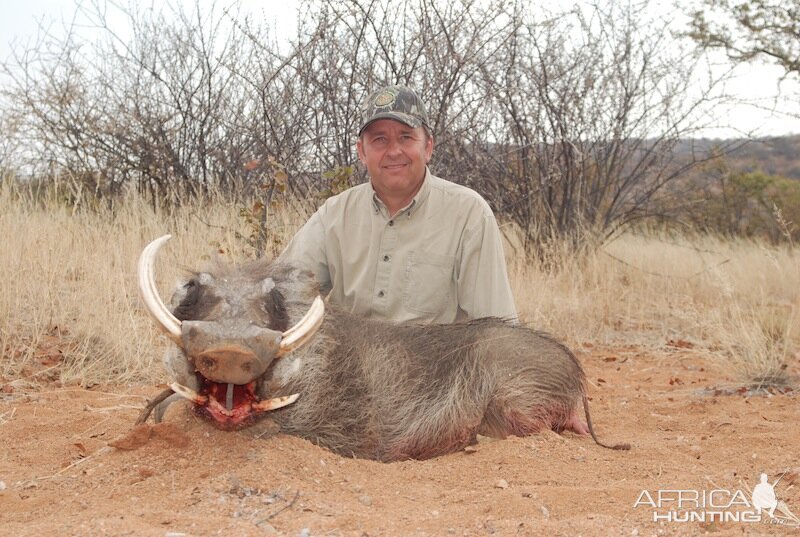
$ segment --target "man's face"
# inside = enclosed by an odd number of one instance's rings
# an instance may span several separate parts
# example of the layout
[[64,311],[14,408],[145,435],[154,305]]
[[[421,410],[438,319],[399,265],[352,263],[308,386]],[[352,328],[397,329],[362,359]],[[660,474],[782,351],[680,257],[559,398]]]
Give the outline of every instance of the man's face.
[[371,178],[373,187],[381,200],[389,206],[389,200],[403,199],[408,203],[418,191],[424,179],[426,166],[431,157],[433,148],[433,140],[426,135],[423,127],[413,128],[393,119],[381,119],[373,122],[364,130],[357,143],[357,149],[360,160],[366,167]]

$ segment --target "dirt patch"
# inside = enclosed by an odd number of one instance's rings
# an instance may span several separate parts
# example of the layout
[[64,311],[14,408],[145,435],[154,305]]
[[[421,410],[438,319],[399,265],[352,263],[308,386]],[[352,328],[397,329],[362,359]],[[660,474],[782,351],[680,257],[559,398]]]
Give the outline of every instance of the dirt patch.
[[[172,405],[163,424],[133,427],[141,406],[161,390],[155,386],[96,386],[90,389],[5,380],[0,395],[0,526],[6,535],[266,536],[531,535],[737,535],[749,534],[796,535],[800,528],[720,519],[686,522],[654,521],[654,514],[665,516],[669,508],[655,509],[638,500],[645,490],[655,499],[658,490],[724,491],[748,493],[766,472],[779,499],[795,514],[800,514],[800,471],[797,391],[758,395],[724,389],[724,372],[712,371],[695,349],[677,346],[655,356],[630,349],[592,349],[581,356],[590,380],[591,409],[598,434],[606,443],[631,442],[629,453],[602,449],[585,437],[547,433],[531,437],[482,442],[463,451],[435,459],[387,464],[342,458],[299,438],[276,434],[269,420],[241,432],[221,432],[201,421],[183,404]],[[797,359],[789,368],[797,376]]]
[[137,449],[144,446],[153,439],[159,439],[165,442],[168,447],[179,448],[186,448],[189,442],[189,436],[173,423],[165,422],[155,424],[144,423],[135,425],[131,431],[119,438],[109,442],[109,446],[123,450],[130,450]]

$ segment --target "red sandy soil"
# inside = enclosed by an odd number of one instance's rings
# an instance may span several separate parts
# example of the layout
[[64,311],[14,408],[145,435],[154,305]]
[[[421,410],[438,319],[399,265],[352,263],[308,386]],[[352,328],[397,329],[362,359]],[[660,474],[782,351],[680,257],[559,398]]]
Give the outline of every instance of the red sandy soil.
[[[656,354],[631,348],[603,349],[588,346],[578,353],[589,375],[592,419],[602,441],[632,443],[632,451],[614,451],[597,446],[587,437],[549,432],[525,438],[485,439],[463,451],[430,460],[383,463],[341,457],[304,440],[274,432],[268,421],[240,432],[221,432],[195,417],[183,402],[172,406],[162,425],[133,428],[144,401],[160,392],[163,386],[96,386],[88,388],[0,377],[0,534],[12,536],[271,536],[304,536],[663,535],[800,535],[800,527],[778,524],[713,520],[685,522],[654,521],[654,515],[666,516],[675,502],[655,508],[639,498],[644,490],[656,501],[659,490],[724,491],[716,503],[727,503],[738,489],[748,501],[762,471],[774,482],[777,497],[794,515],[800,515],[800,443],[798,391],[791,388],[758,395],[747,391],[707,389],[733,383],[728,373],[710,365],[699,352],[679,343]],[[799,361],[795,358],[789,369],[797,377]]]

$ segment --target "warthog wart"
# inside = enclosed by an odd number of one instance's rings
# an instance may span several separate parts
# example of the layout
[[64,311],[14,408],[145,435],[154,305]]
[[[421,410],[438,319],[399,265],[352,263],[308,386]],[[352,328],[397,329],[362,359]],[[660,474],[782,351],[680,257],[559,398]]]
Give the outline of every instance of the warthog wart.
[[[172,382],[171,388],[149,403],[138,420],[143,423],[155,407],[157,422],[169,403],[180,396],[192,400],[196,412],[224,430],[249,426],[267,411],[284,433],[298,435],[343,455],[387,461],[429,458],[459,450],[475,441],[477,434],[494,437],[523,436],[547,429],[588,434],[601,446],[628,450],[628,445],[605,446],[596,438],[589,415],[585,376],[580,364],[569,349],[549,335],[495,318],[443,325],[395,324],[362,318],[323,304],[312,274],[288,265],[258,261],[238,268],[226,267],[196,274],[177,288],[168,310],[155,289],[153,269],[155,255],[169,236],[163,236],[146,247],[139,261],[139,286],[146,308],[175,344],[163,359]],[[578,415],[582,406],[588,422],[584,423]]]

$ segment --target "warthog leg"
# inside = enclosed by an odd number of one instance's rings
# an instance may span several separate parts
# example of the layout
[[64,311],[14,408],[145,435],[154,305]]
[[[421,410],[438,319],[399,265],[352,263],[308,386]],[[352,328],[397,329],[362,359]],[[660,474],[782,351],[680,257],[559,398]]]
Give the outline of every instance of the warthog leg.
[[166,398],[162,403],[158,404],[155,410],[154,419],[155,423],[160,423],[167,409],[172,403],[184,398],[179,394],[176,393]]
[[[172,388],[167,388],[157,396],[148,402],[141,412],[136,422],[136,425],[145,423],[152,412],[156,407],[160,407],[156,410],[155,421],[159,422],[167,406],[177,398],[170,397],[176,394]],[[162,409],[159,405],[170,399]]]

